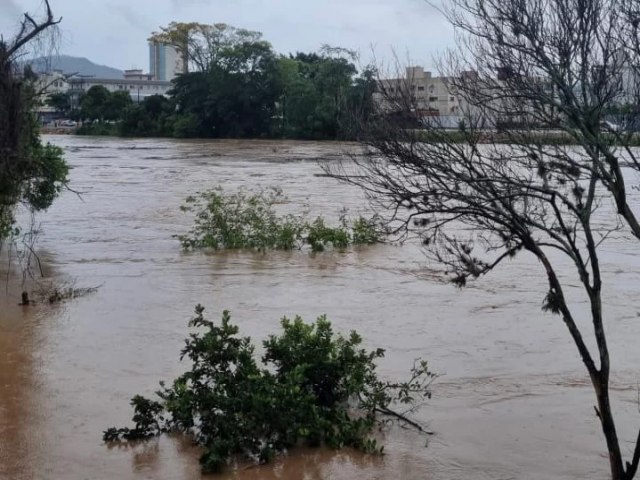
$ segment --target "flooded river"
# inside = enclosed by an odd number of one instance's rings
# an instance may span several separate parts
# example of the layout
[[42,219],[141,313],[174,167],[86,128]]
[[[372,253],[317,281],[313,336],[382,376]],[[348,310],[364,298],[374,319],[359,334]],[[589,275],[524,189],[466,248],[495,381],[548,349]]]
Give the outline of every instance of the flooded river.
[[[593,408],[594,400],[586,373],[560,319],[540,312],[545,290],[541,267],[529,257],[520,257],[469,288],[459,290],[438,280],[416,245],[384,245],[343,253],[330,252],[312,256],[304,252],[257,254],[238,253],[184,254],[172,235],[187,231],[192,219],[177,208],[188,194],[209,187],[281,187],[290,202],[284,207],[336,217],[344,205],[355,215],[367,206],[359,191],[323,176],[318,163],[338,160],[345,146],[330,143],[256,142],[188,142],[49,137],[50,141],[65,148],[71,171],[71,187],[82,196],[67,191],[40,221],[42,229],[39,247],[50,280],[85,287],[102,285],[95,294],[54,306],[18,307],[18,294],[9,286],[0,303],[0,479],[123,479],[200,479],[197,450],[184,440],[164,437],[133,448],[109,448],[101,442],[102,429],[128,424],[131,412],[127,402],[135,393],[152,394],[160,379],[171,379],[186,368],[177,361],[194,305],[201,302],[212,319],[228,308],[243,332],[258,340],[277,330],[281,316],[300,314],[308,321],[325,312],[339,331],[361,331],[368,345],[387,349],[380,371],[387,379],[403,378],[417,356],[429,359],[432,369],[442,375],[433,387],[434,397],[417,415],[436,434],[428,439],[397,427],[385,433],[386,456],[373,457],[347,451],[301,450],[269,466],[233,472],[217,478],[264,479],[606,479],[608,472],[604,443]],[[632,440],[640,426],[638,406],[640,307],[637,301],[640,284],[640,257],[635,244],[614,239],[605,246],[606,311],[614,372],[614,406],[624,440]]]

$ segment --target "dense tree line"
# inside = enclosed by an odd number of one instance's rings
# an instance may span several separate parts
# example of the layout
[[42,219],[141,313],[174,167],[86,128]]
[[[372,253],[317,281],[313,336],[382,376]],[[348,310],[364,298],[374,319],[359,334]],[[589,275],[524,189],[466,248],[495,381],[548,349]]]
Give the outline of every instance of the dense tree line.
[[[179,75],[174,81],[168,97],[150,95],[137,105],[132,102],[127,92],[111,93],[102,87],[94,86],[81,98],[76,109],[70,113],[78,119],[92,124],[84,129],[84,133],[110,133],[125,136],[152,136],[218,138],[285,138],[318,139],[352,138],[355,124],[372,113],[372,98],[375,82],[373,69],[368,68],[359,74],[352,53],[344,49],[324,47],[319,53],[287,55],[277,55],[270,44],[262,39],[259,33],[240,30],[224,25],[213,25],[206,31],[212,38],[199,48],[193,47],[192,57],[197,56],[199,60],[190,73]],[[50,96],[49,104],[62,111],[71,111],[71,104],[64,94]],[[184,35],[177,26],[173,26],[172,35]]]

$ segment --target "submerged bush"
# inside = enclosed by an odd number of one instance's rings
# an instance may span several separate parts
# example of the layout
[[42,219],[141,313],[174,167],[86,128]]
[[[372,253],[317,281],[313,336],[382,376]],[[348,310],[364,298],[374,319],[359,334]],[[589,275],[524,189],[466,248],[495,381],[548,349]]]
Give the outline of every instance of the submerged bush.
[[203,318],[204,307],[198,306],[189,326],[200,328],[200,333],[190,334],[180,355],[192,361],[191,369],[179,377],[168,387],[162,382],[158,402],[137,396],[132,399],[134,428],[111,428],[104,432],[104,441],[115,442],[144,439],[168,431],[178,431],[192,436],[204,449],[201,459],[203,472],[217,472],[232,460],[247,459],[261,463],[269,462],[275,455],[302,443],[313,446],[324,445],[334,448],[349,446],[373,453],[383,451],[370,434],[379,421],[378,414],[395,414],[388,407],[393,402],[412,403],[415,397],[425,398],[430,395],[428,388],[434,376],[428,371],[426,362],[420,362],[414,367],[410,381],[399,384],[385,383],[378,378],[375,361],[385,355],[382,349],[368,351],[361,346],[362,338],[354,331],[347,337],[334,333],[330,323],[324,316],[309,325],[300,318],[281,320],[283,334],[271,336],[263,343],[265,354],[257,360],[250,337],[240,337],[238,327],[231,324],[229,312],[224,312],[221,324],[215,324]]
[[322,216],[311,222],[303,215],[278,215],[275,210],[275,205],[284,201],[283,193],[277,189],[255,192],[238,192],[228,195],[220,189],[214,189],[187,198],[185,204],[181,207],[183,211],[195,212],[195,225],[188,234],[177,236],[185,250],[204,248],[219,249],[246,249],[262,251],[271,250],[289,250],[303,248],[306,244],[313,251],[322,251],[329,247],[340,249],[344,249],[351,245],[372,244],[382,242],[383,230],[376,218],[368,219],[361,217],[350,223],[343,214],[337,227],[327,226]]

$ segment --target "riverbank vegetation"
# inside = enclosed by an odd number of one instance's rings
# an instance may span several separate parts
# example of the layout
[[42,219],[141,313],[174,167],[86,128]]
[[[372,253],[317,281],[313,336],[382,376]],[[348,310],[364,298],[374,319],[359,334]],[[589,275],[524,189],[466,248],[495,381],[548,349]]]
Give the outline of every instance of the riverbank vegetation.
[[390,409],[394,402],[400,402],[406,409],[431,396],[429,388],[434,378],[425,361],[417,361],[407,382],[389,383],[378,378],[376,361],[385,355],[382,349],[368,350],[362,347],[362,338],[354,331],[347,337],[334,333],[331,323],[323,316],[314,323],[306,323],[299,317],[281,320],[282,334],[271,336],[261,344],[265,353],[257,359],[254,345],[249,337],[240,336],[238,327],[232,324],[229,312],[224,312],[220,325],[205,319],[203,307],[198,306],[189,326],[199,329],[188,337],[180,356],[191,361],[191,368],[167,386],[163,382],[156,401],[137,395],[132,399],[134,428],[110,428],[103,433],[105,442],[126,442],[149,438],[167,432],[180,432],[193,438],[204,450],[200,460],[204,472],[217,472],[234,461],[266,462],[298,445],[325,446],[332,448],[352,447],[371,453],[382,453],[383,449],[374,437],[374,430],[386,416],[406,421],[423,432],[422,427]]
[[118,135],[129,137],[343,139],[355,138],[355,127],[372,113],[375,72],[370,66],[358,72],[356,54],[345,49],[325,47],[316,53],[277,54],[259,32],[251,32],[226,25],[172,24],[161,36],[167,42],[177,42],[176,38],[188,37],[193,44],[188,58],[192,61],[191,70],[174,79],[168,98],[160,95],[146,97],[138,104],[134,104],[127,91],[111,92],[100,86],[91,87],[80,100],[77,109],[71,110],[72,102],[66,102],[57,95],[49,101],[68,115],[85,123],[77,134]]
[[20,230],[16,224],[15,212],[17,207],[21,205],[32,211],[46,210],[53,202],[67,181],[68,167],[63,157],[62,149],[49,144],[43,144],[40,138],[38,122],[32,110],[39,96],[36,87],[37,76],[27,67],[20,67],[19,59],[31,44],[46,41],[45,35],[54,30],[59,22],[54,16],[48,2],[45,1],[45,18],[39,22],[26,13],[16,37],[6,40],[0,38],[0,246],[8,239],[20,235]]
[[383,242],[385,231],[376,217],[367,219],[361,216],[353,220],[349,220],[345,211],[340,215],[339,226],[329,226],[321,216],[311,221],[305,214],[278,215],[275,206],[287,200],[279,189],[271,189],[254,192],[241,191],[230,194],[218,188],[190,196],[182,207],[182,211],[195,213],[194,226],[188,233],[177,237],[185,250],[206,249],[240,249],[261,251],[274,250],[290,250],[308,247],[314,252],[320,252],[328,248],[343,249],[353,245],[368,245]]

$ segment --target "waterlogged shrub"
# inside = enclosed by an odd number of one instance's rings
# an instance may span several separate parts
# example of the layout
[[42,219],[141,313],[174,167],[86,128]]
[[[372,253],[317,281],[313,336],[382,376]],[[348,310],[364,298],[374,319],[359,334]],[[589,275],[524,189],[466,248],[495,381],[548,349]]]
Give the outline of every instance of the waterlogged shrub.
[[306,234],[306,241],[310,246],[313,252],[324,251],[326,246],[331,246],[338,249],[345,249],[351,242],[351,236],[345,224],[337,227],[328,227],[325,223],[323,217],[318,217],[315,221],[307,225]]
[[219,249],[246,249],[262,251],[300,249],[308,245],[315,253],[329,248],[344,249],[351,245],[373,244],[381,242],[384,235],[382,227],[376,218],[368,219],[360,217],[351,223],[342,215],[338,226],[328,226],[321,216],[310,222],[305,215],[278,215],[275,210],[275,205],[284,201],[284,197],[280,189],[272,189],[255,192],[240,191],[229,195],[219,188],[188,197],[181,210],[195,213],[194,227],[185,235],[176,236],[185,250],[204,248]]
[[369,245],[379,243],[381,235],[380,223],[377,218],[373,218],[367,219],[361,216],[354,220],[351,227],[352,243],[355,245]]
[[191,361],[191,369],[179,377],[169,387],[162,383],[158,402],[138,396],[133,398],[135,428],[111,428],[103,433],[106,442],[123,442],[148,438],[169,431],[177,431],[191,436],[205,449],[200,461],[204,472],[217,472],[233,460],[248,460],[260,463],[268,462],[277,454],[301,444],[316,446],[323,444],[335,448],[349,446],[373,453],[384,450],[370,435],[380,420],[380,414],[390,414],[407,419],[389,410],[391,402],[413,403],[416,399],[430,396],[429,386],[433,378],[425,362],[417,363],[408,382],[396,384],[385,383],[377,377],[375,361],[384,355],[382,348],[371,351],[362,348],[362,338],[354,331],[347,337],[334,333],[330,322],[322,316],[315,323],[307,324],[300,318],[282,320],[282,334],[270,336],[263,344],[265,352],[263,358],[257,358],[250,338],[240,336],[238,327],[231,323],[229,312],[224,312],[221,323],[217,324],[204,319],[202,306],[198,306],[190,325],[199,331],[189,336],[180,356]]
[[242,191],[232,194],[226,194],[220,189],[215,189],[187,198],[182,210],[195,212],[195,225],[188,235],[177,236],[184,249],[206,248],[219,249],[253,249],[261,251],[272,249],[289,250],[295,248],[301,239],[304,223],[301,219],[290,215],[278,217],[273,206],[283,197],[281,191],[274,189],[252,193]]

